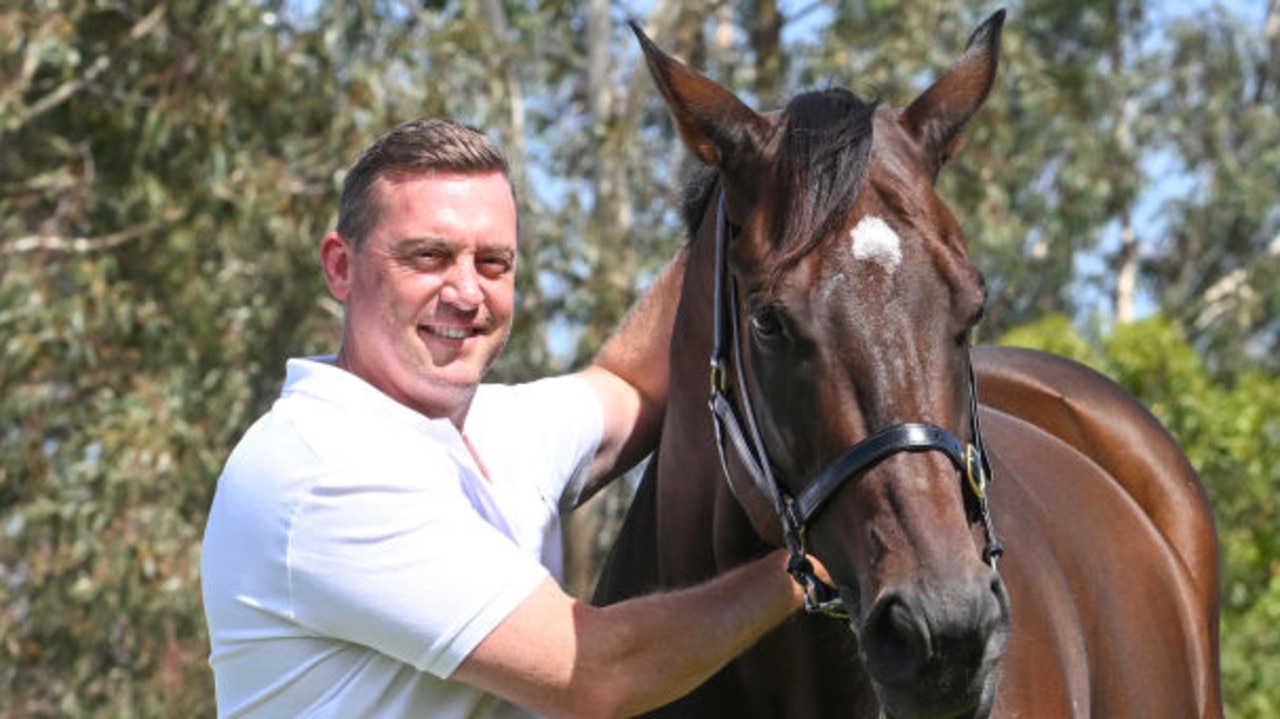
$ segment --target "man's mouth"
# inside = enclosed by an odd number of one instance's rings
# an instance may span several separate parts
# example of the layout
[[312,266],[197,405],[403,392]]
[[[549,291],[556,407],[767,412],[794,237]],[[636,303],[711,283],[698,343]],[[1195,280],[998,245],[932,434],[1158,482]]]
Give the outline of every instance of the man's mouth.
[[428,333],[445,339],[456,340],[461,340],[466,339],[476,333],[476,329],[470,326],[423,325],[422,328]]

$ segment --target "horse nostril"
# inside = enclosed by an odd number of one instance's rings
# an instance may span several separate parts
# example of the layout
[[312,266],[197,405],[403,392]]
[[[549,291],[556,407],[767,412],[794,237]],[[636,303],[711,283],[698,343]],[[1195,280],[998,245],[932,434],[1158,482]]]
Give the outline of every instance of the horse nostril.
[[998,573],[992,570],[989,577],[987,600],[984,604],[987,621],[983,623],[982,628],[988,631],[995,631],[1008,621],[1008,596],[1004,582]]
[[899,595],[891,594],[882,598],[873,609],[863,629],[863,648],[867,669],[878,682],[890,685],[911,681],[919,673],[930,653],[928,628],[920,621],[917,612],[913,611],[908,601]]

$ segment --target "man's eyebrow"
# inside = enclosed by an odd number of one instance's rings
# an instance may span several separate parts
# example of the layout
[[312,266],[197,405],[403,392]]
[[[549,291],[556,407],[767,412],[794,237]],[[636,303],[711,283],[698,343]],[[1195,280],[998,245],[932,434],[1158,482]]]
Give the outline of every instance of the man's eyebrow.
[[442,237],[432,236],[411,236],[409,237],[402,237],[395,241],[394,246],[398,248],[403,247],[407,247],[414,248],[424,246],[430,246],[453,247],[458,244]]
[[489,244],[481,244],[477,250],[477,254],[484,254],[501,256],[509,258],[516,256],[516,249],[508,245],[495,243]]
[[[400,253],[412,252],[426,248],[442,249],[452,253],[457,251],[465,244],[442,237],[434,236],[401,237],[393,245],[393,250]],[[517,255],[516,249],[507,244],[496,242],[491,243],[481,243],[476,248],[476,254],[491,256],[500,256],[508,259],[513,258]]]

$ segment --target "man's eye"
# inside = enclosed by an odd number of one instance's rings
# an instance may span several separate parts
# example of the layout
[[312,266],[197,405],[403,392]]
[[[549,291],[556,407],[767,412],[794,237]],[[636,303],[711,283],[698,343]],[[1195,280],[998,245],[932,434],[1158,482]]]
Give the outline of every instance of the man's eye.
[[405,261],[417,266],[434,266],[440,264],[445,258],[445,253],[438,249],[424,248],[412,250],[404,255]]
[[508,259],[504,257],[494,257],[490,258],[483,258],[479,260],[478,264],[480,272],[489,277],[497,277],[508,273],[512,267],[512,262]]

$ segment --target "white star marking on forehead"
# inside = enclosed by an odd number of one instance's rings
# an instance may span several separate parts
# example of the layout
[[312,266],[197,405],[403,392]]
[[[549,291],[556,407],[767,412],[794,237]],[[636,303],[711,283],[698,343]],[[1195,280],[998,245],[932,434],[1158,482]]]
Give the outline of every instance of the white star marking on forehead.
[[891,272],[897,269],[902,261],[901,237],[879,216],[865,216],[850,232],[855,259],[875,262]]

